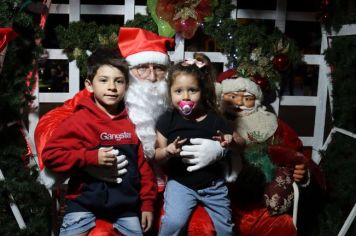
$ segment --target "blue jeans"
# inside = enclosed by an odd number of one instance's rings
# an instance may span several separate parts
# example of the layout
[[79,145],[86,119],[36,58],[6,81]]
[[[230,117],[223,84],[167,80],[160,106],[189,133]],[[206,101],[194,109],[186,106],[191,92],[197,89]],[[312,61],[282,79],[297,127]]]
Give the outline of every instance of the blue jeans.
[[[94,214],[90,212],[73,212],[67,214],[64,216],[62,225],[60,229],[60,236],[71,236],[80,234],[88,231],[95,226],[95,222],[96,218]],[[129,235],[142,236],[142,231],[140,222],[138,217],[123,217],[118,219],[113,223],[113,227],[121,233],[125,235]]]
[[159,236],[169,236],[178,235],[185,226],[192,211],[196,206],[199,201],[203,203],[206,210],[211,218],[215,228],[217,236],[222,236],[233,235],[233,226],[231,214],[230,201],[228,197],[228,190],[223,180],[217,181],[210,186],[206,188],[195,191],[173,180],[168,180],[164,194],[164,215],[163,215],[160,227]]

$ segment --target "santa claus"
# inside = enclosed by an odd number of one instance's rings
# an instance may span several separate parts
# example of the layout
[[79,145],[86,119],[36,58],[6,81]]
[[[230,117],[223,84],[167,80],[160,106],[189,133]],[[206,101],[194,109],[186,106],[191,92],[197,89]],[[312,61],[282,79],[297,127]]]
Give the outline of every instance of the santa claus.
[[[306,173],[305,166],[306,159],[302,153],[302,143],[295,132],[274,114],[267,111],[262,104],[263,94],[260,86],[250,79],[236,76],[236,71],[230,70],[220,75],[216,88],[221,95],[221,108],[226,117],[232,121],[236,133],[234,137],[236,142],[245,145],[243,153],[243,166],[235,183],[232,187],[232,199],[236,228],[238,235],[296,235],[296,230],[291,216],[287,214],[293,203],[293,190],[292,185],[293,181],[306,184],[308,178],[304,178]],[[233,169],[237,165],[233,162],[238,158],[231,158]],[[234,172],[232,176],[236,176],[236,171]]]

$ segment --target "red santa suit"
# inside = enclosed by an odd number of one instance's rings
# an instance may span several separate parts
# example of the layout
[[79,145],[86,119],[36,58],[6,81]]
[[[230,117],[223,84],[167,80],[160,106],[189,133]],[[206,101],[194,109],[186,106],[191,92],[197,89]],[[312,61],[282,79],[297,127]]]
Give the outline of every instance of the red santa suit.
[[[259,236],[272,236],[297,235],[296,229],[293,223],[292,216],[289,214],[284,214],[272,215],[265,205],[259,204],[251,204],[243,210],[233,198],[232,201],[235,226],[238,235]],[[295,163],[295,155],[297,151],[301,152],[302,144],[295,131],[289,127],[286,123],[279,119],[276,119],[276,130],[270,138],[277,140],[281,143],[271,149],[276,148],[276,150],[271,150],[278,154],[278,149],[279,147],[284,154],[287,149],[287,155],[283,154],[283,159],[285,159],[285,162],[289,162],[292,167]],[[304,161],[302,158],[300,162]],[[236,194],[242,194],[237,192]]]
[[[261,236],[274,235],[296,235],[296,230],[291,215],[287,214],[293,202],[293,191],[292,187],[293,177],[293,169],[296,164],[300,164],[304,162],[304,157],[301,152],[302,144],[296,133],[272,113],[266,111],[261,104],[262,96],[262,92],[259,86],[249,79],[243,78],[227,79],[220,81],[222,83],[216,85],[217,91],[221,93],[223,99],[222,104],[223,110],[233,116],[233,121],[236,132],[245,140],[246,146],[244,156],[249,156],[253,151],[261,149],[252,149],[258,145],[266,148],[258,154],[264,155],[273,164],[277,166],[275,174],[276,174],[270,183],[265,184],[264,177],[262,181],[257,180],[255,187],[251,180],[256,180],[259,173],[246,173],[242,170],[237,180],[236,185],[231,185],[233,212],[236,231],[237,235]],[[246,95],[253,96],[255,100],[254,107],[244,108],[245,110],[238,109],[238,105],[234,103],[237,96],[241,96]],[[258,197],[254,198],[253,194],[260,196],[264,196],[264,200]],[[250,193],[251,195],[243,196]],[[254,161],[253,165],[257,165]]]

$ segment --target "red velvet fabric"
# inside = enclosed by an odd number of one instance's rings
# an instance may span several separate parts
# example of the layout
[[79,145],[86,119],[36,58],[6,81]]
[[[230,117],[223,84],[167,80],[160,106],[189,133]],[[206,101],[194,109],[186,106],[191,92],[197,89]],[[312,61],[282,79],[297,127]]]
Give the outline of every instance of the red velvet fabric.
[[271,160],[275,165],[279,166],[290,167],[294,168],[295,165],[305,163],[305,158],[303,153],[292,149],[282,144],[277,144],[275,145],[270,145],[268,148],[268,153]]
[[112,225],[111,223],[101,219],[97,219],[96,222],[96,227],[92,229],[88,235],[89,236],[123,236],[115,230],[114,230]]
[[276,139],[280,141],[285,145],[290,148],[296,151],[302,151],[303,145],[296,132],[291,128],[283,121],[279,119],[278,120],[278,127],[274,135]]
[[188,223],[187,234],[189,236],[213,236],[215,235],[215,231],[214,226],[207,212],[202,205],[198,205],[194,210],[192,214]]
[[297,234],[296,229],[293,224],[292,217],[286,214],[275,216],[271,216],[266,208],[257,208],[247,211],[241,211],[236,208],[232,210],[235,213],[234,220],[236,231],[236,235],[243,236],[296,236]]

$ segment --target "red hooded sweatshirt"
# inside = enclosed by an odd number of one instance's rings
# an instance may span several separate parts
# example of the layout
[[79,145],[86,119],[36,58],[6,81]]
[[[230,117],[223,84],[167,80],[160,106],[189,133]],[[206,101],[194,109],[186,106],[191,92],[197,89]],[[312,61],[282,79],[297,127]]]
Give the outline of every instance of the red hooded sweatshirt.
[[[148,211],[153,212],[153,207],[157,192],[157,188],[153,172],[149,164],[144,157],[142,146],[135,132],[135,125],[129,120],[126,109],[112,119],[96,106],[92,98],[85,97],[77,104],[74,114],[65,119],[54,132],[52,136],[48,141],[42,153],[44,164],[47,168],[55,172],[69,173],[71,177],[68,183],[68,191],[66,197],[69,200],[67,204],[67,212],[91,211],[98,217],[111,218],[139,215],[140,211]],[[120,155],[124,154],[129,163],[126,168],[128,172],[121,176],[122,182],[118,184],[99,180],[89,175],[83,168],[90,166],[98,166],[98,149],[101,147],[108,147],[112,146],[119,151]]]

